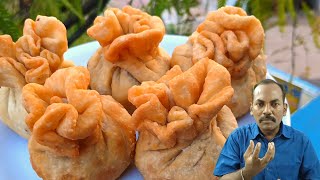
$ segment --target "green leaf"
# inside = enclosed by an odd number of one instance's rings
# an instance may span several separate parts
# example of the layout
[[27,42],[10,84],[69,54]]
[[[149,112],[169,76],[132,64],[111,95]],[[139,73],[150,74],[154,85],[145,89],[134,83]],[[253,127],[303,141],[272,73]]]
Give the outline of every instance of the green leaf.
[[250,14],[254,15],[255,17],[259,19],[265,29],[266,27],[266,23],[269,18],[273,16],[273,11],[274,13],[273,6],[273,0],[250,0],[252,1],[247,1],[249,2],[245,5],[243,6],[246,6],[246,11]]
[[73,5],[74,9],[82,14],[83,14],[82,9],[82,0],[67,0],[71,5],[72,7]]
[[285,9],[286,1],[284,0],[278,0],[278,24],[280,28],[280,31],[283,32],[284,32],[284,26],[286,23],[286,14]]
[[[98,0],[98,9],[97,7],[98,11],[102,11],[101,12],[104,10],[105,6],[105,3],[104,5],[102,0]],[[98,12],[98,14],[99,14],[99,13]]]
[[47,1],[39,0],[33,0],[32,5],[31,5],[29,13],[30,13],[30,18],[32,19],[36,19],[37,14],[38,15],[53,16],[59,19],[61,19],[61,16],[60,5],[57,1],[53,0],[45,0]]
[[305,14],[307,17],[308,22],[312,27],[315,23],[316,19],[314,12],[309,8],[307,4],[303,2],[302,5],[302,9]]
[[174,7],[174,9],[177,13],[178,15],[182,17],[182,16],[186,15],[188,16],[192,16],[191,11],[190,13],[191,8],[196,6],[200,3],[196,0],[171,0],[170,3],[170,5]]
[[199,5],[199,1],[197,0],[183,0],[182,4],[182,8],[185,12],[187,14],[190,16],[192,15],[190,11],[191,9],[191,8],[195,7]]
[[169,24],[167,24],[166,27],[166,33],[169,34],[176,34],[177,33],[176,30],[176,25],[175,25],[171,23]]
[[226,5],[226,1],[228,0],[218,0],[218,8],[220,8]]
[[305,14],[306,14],[308,22],[312,29],[312,34],[314,42],[317,48],[320,48],[319,35],[320,37],[320,21],[319,17],[318,20],[316,16],[314,13],[308,6],[304,1],[302,4],[302,9]]
[[14,22],[13,20],[12,22],[13,17],[7,9],[1,4],[0,5],[0,31],[5,34],[9,34],[15,42],[22,34],[22,32]]
[[[78,0],[78,2],[76,1],[74,2],[76,3],[72,4],[67,0],[60,0],[65,7],[72,12],[72,13],[78,17],[82,25],[85,21],[82,10],[81,6],[81,2],[82,1]],[[78,5],[80,4],[80,7],[77,8],[77,6],[75,4],[79,4]]]
[[167,0],[158,1],[156,0],[150,0],[148,4],[147,4],[145,8],[144,6],[145,11],[149,13],[151,15],[153,15],[161,17],[161,15],[165,10],[170,8],[169,5],[169,1]]
[[20,4],[19,0],[1,0],[1,2],[0,2],[3,6],[4,7],[10,12],[13,14],[17,13],[20,9],[19,3]]
[[290,14],[291,18],[295,21],[297,18],[297,17],[294,5],[294,0],[287,0],[287,8]]
[[236,7],[243,7],[244,4],[246,4],[246,0],[237,0],[235,4]]

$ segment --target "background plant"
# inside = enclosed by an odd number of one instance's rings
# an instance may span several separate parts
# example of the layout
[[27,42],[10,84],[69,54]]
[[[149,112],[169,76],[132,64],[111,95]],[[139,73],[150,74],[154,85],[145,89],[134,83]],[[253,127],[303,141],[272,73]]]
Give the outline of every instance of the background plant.
[[[297,19],[297,15],[306,16],[311,30],[314,42],[317,48],[320,48],[319,36],[320,34],[320,17],[315,14],[315,11],[310,8],[312,1],[302,0],[276,0],[278,1],[272,0],[237,0],[232,5],[240,7],[246,10],[248,14],[253,15],[258,18],[261,22],[265,30],[266,30],[277,25],[280,27],[280,32],[285,32],[285,25],[292,24],[295,28],[298,22]],[[226,0],[218,0],[218,8],[226,5]],[[273,15],[276,14],[276,16]]]
[[63,22],[67,29],[68,35],[68,40],[69,46],[80,44],[91,40],[85,33],[87,29],[91,26],[96,16],[102,12],[110,0],[42,0],[0,0],[0,34],[10,34],[15,41],[22,35],[23,26],[25,19],[30,18],[34,20],[37,15],[55,16],[61,21]]
[[193,29],[193,23],[198,15],[191,13],[191,9],[196,7],[199,5],[199,1],[197,0],[150,0],[147,4],[142,6],[142,9],[149,13],[149,14],[154,15],[161,17],[162,17],[163,13],[167,11],[170,14],[175,14],[177,18],[177,22],[175,24],[171,23],[167,23],[166,25],[167,33],[170,34],[190,35],[192,33]]
[[[21,0],[0,0],[0,34],[10,34],[15,41],[21,36],[23,24],[26,18],[30,18],[34,19],[38,14],[56,17],[64,23],[68,31],[68,39],[69,45],[77,45],[92,40],[86,34],[86,29],[92,25],[94,18],[102,12],[109,2],[109,0]],[[254,15],[259,19],[266,30],[275,26],[279,26],[281,31],[285,32],[285,25],[290,24],[297,26],[297,14],[302,13],[307,17],[312,33],[313,39],[316,47],[320,48],[320,43],[319,39],[320,31],[320,19],[309,6],[310,1],[304,0],[235,0],[231,2],[226,0],[217,0],[217,8],[227,5],[232,5],[240,7],[246,10],[249,15]],[[207,13],[209,3],[214,2],[210,0],[149,0],[145,5],[143,3],[147,1],[138,0],[142,5],[142,9],[153,15],[161,17],[166,13],[177,15],[177,22],[166,24],[167,34],[173,34],[190,35],[195,27],[194,21],[200,16],[196,13],[192,13],[192,9],[202,8]],[[201,2],[205,4],[205,7],[198,7]],[[132,4],[134,0],[130,0],[127,4]]]

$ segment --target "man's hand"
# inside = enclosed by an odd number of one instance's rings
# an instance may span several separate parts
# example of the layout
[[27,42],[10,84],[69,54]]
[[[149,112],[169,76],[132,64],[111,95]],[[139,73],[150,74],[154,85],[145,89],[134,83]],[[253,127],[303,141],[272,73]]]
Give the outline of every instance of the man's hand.
[[261,143],[259,142],[257,143],[255,147],[254,148],[254,143],[251,139],[250,141],[250,144],[244,154],[245,166],[243,170],[243,175],[245,178],[246,179],[250,179],[254,176],[256,175],[264,169],[267,165],[274,157],[275,153],[275,149],[274,144],[273,142],[268,143],[268,149],[264,157],[263,158],[259,158],[259,155],[261,147]]

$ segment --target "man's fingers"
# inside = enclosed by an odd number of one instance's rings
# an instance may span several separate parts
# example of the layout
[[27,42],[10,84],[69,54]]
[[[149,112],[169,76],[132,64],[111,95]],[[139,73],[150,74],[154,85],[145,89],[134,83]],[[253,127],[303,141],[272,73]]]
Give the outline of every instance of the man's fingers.
[[244,154],[244,158],[247,159],[247,157],[248,157],[252,154],[254,146],[254,143],[251,139],[248,147],[245,153]]
[[273,141],[271,144],[271,155],[272,155],[270,160],[272,160],[274,158],[275,154],[275,146]]
[[260,158],[259,157],[259,155],[261,147],[261,143],[259,142],[258,142],[255,147],[253,154],[253,158],[256,159]]
[[272,142],[268,144],[268,149],[265,155],[261,160],[261,163],[264,165],[268,164],[274,157],[275,153],[275,147],[273,142]]

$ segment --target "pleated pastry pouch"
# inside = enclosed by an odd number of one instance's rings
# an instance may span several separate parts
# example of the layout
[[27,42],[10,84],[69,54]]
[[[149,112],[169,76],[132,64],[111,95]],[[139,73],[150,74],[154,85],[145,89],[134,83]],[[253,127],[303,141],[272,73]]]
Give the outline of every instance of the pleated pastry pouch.
[[61,22],[54,17],[38,16],[35,21],[29,19],[25,20],[23,31],[23,36],[18,39],[16,43],[13,42],[10,36],[6,35],[0,36],[0,87],[0,98],[1,102],[0,107],[0,118],[13,130],[23,137],[28,138],[30,132],[24,122],[24,118],[27,114],[21,103],[21,91],[23,86],[28,83],[33,83],[44,84],[45,80],[55,71],[60,68],[72,65],[71,63],[64,61],[63,56],[68,47],[67,44],[66,29],[62,22]]
[[98,41],[101,46],[91,58],[88,63],[88,67],[92,80],[90,86],[101,94],[105,94],[110,95],[123,105],[130,112],[134,111],[134,106],[128,100],[127,93],[128,89],[134,85],[138,85],[145,81],[156,81],[168,71],[169,67],[169,56],[159,45],[165,33],[165,28],[163,22],[159,17],[153,16],[132,7],[126,5],[122,10],[115,8],[110,8],[105,11],[103,16],[99,16],[94,20],[94,25],[87,30],[88,35]]
[[28,144],[31,162],[33,168],[41,178],[46,179],[116,179],[128,166],[132,160],[135,144],[135,132],[130,122],[131,116],[123,107],[110,96],[102,96],[96,91],[87,89],[90,82],[90,75],[88,70],[83,67],[71,67],[63,69],[59,69],[48,78],[43,86],[35,83],[30,83],[23,87],[23,101],[28,113],[25,121],[32,132]]
[[183,71],[187,70],[202,58],[207,57],[217,62],[225,67],[231,75],[232,86],[235,90],[235,93],[228,106],[237,118],[247,113],[249,110],[251,99],[251,90],[254,84],[259,83],[258,79],[265,78],[266,72],[266,63],[260,61],[258,66],[252,69],[259,54],[264,55],[261,51],[264,41],[264,30],[259,20],[253,16],[248,16],[242,8],[227,6],[209,13],[204,21],[198,26],[196,31],[191,35],[186,43],[175,48],[170,62],[172,66],[179,65]]
[[26,69],[24,65],[19,62],[15,59],[15,44],[12,39],[9,35],[0,35],[0,119],[10,128],[24,138],[28,138],[30,132],[24,121],[24,119],[27,113],[24,108],[22,104],[21,93],[22,87],[26,84],[25,77]]
[[136,147],[135,164],[145,179],[210,179],[214,178],[212,173],[214,169],[219,154],[228,136],[237,126],[236,120],[229,108],[225,106],[231,99],[233,92],[230,81],[230,75],[224,67],[213,61],[207,58],[203,58],[184,73],[179,66],[175,66],[156,82],[152,81],[143,82],[140,86],[134,86],[129,89],[128,95],[129,101],[137,107],[132,116],[132,121],[135,127],[139,132],[139,137]]
[[231,82],[233,87],[235,91],[235,93],[232,99],[227,105],[232,111],[235,116],[236,117],[240,117],[244,115],[249,111],[251,102],[252,102],[252,89],[255,84],[266,78],[266,74],[267,70],[266,65],[266,57],[263,53],[261,50],[261,52],[256,59],[252,62],[251,66],[247,71],[245,75],[238,79],[234,78],[233,77]]
[[25,22],[23,30],[23,36],[18,39],[16,43],[16,56],[17,60],[25,66],[27,70],[25,77],[27,83],[31,83],[44,84],[45,80],[54,72],[61,66],[65,66],[64,65],[63,53],[67,51],[68,47],[67,38],[67,34],[66,29],[62,22],[53,17],[42,16],[38,15],[35,21],[28,19]]

